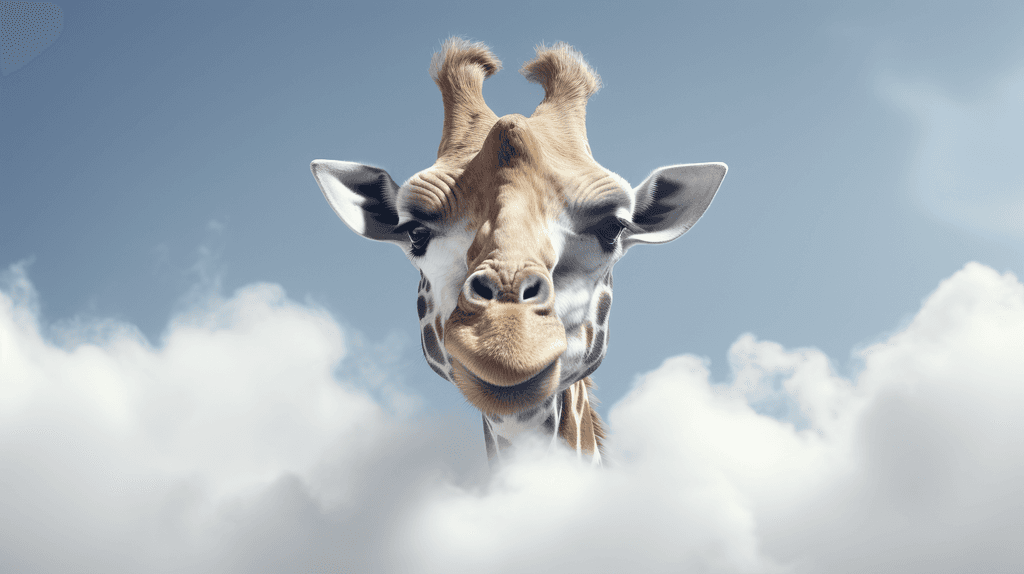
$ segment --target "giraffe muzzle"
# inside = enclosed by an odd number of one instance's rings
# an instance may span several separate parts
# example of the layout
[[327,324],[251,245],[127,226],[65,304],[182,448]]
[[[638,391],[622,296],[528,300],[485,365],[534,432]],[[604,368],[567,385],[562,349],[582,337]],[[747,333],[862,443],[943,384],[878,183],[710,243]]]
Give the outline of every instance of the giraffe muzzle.
[[506,414],[532,407],[556,391],[560,378],[560,357],[568,347],[564,327],[552,310],[553,297],[548,297],[542,304],[503,302],[496,297],[481,304],[475,303],[464,304],[465,298],[460,296],[460,304],[446,322],[444,344],[453,361],[455,383],[472,403],[485,412]]
[[539,405],[551,395],[557,387],[560,375],[560,360],[556,359],[536,374],[521,383],[510,386],[493,385],[470,371],[459,360],[453,360],[453,371],[456,383],[470,402],[484,412],[505,415],[521,412]]

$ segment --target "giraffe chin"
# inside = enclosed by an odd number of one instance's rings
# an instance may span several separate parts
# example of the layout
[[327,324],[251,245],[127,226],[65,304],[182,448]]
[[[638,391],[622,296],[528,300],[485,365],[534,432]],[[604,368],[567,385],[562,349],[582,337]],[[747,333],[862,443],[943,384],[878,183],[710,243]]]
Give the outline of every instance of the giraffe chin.
[[463,394],[473,405],[484,413],[504,415],[515,414],[539,405],[557,390],[560,376],[560,359],[556,359],[533,376],[518,384],[509,386],[501,386],[490,383],[473,373],[457,360],[452,358],[455,383]]

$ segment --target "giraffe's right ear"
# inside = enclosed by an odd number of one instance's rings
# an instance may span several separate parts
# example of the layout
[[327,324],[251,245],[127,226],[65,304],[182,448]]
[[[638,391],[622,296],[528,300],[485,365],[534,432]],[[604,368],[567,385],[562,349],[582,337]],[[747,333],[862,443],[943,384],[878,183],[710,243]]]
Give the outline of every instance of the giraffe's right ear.
[[346,225],[359,234],[373,240],[403,243],[409,241],[405,235],[394,231],[400,219],[394,206],[398,187],[385,170],[352,162],[329,160],[314,160],[311,164],[311,170],[329,204]]

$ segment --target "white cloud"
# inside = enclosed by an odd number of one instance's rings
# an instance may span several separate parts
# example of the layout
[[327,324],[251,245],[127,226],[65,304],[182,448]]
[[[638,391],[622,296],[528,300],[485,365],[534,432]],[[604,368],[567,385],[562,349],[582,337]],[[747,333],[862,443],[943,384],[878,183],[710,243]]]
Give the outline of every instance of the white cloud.
[[970,101],[957,100],[929,83],[884,80],[882,90],[884,96],[911,115],[919,127],[920,137],[911,175],[911,185],[918,203],[939,220],[980,233],[1018,240],[1024,239],[1024,173],[1018,167],[1024,154],[1024,67],[1009,73]]
[[[728,384],[712,384],[705,360],[689,355],[670,358],[611,409],[610,468],[592,470],[565,456],[522,451],[520,460],[487,479],[478,476],[483,455],[479,428],[425,418],[409,419],[377,404],[363,383],[338,381],[335,372],[347,349],[343,332],[325,311],[293,302],[275,285],[253,285],[174,318],[161,345],[152,348],[131,326],[110,322],[65,349],[46,340],[25,275],[15,270],[0,297],[0,526],[0,570],[279,572],[303,571],[888,572],[1011,571],[1024,561],[1024,490],[1024,383],[1024,286],[1012,276],[972,263],[939,286],[906,329],[863,351],[864,368],[852,382],[833,373],[825,356],[815,349],[790,350],[745,334],[729,349],[735,377]],[[767,416],[779,403],[791,406],[783,419]]]

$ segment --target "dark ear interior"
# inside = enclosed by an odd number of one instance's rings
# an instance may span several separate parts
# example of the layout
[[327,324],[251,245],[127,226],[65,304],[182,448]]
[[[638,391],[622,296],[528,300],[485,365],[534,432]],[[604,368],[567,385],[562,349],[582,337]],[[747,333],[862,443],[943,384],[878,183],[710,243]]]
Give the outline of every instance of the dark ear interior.
[[385,170],[357,163],[331,160],[314,160],[311,165],[311,170],[329,204],[340,218],[357,233],[370,239],[381,241],[404,242],[406,236],[393,232],[399,220],[395,205],[398,186]]
[[636,204],[632,218],[633,223],[643,231],[630,234],[625,240],[626,247],[638,243],[662,243],[676,239],[692,227],[708,208],[726,174],[727,166],[721,163],[705,163],[663,167],[657,170],[635,189]]

